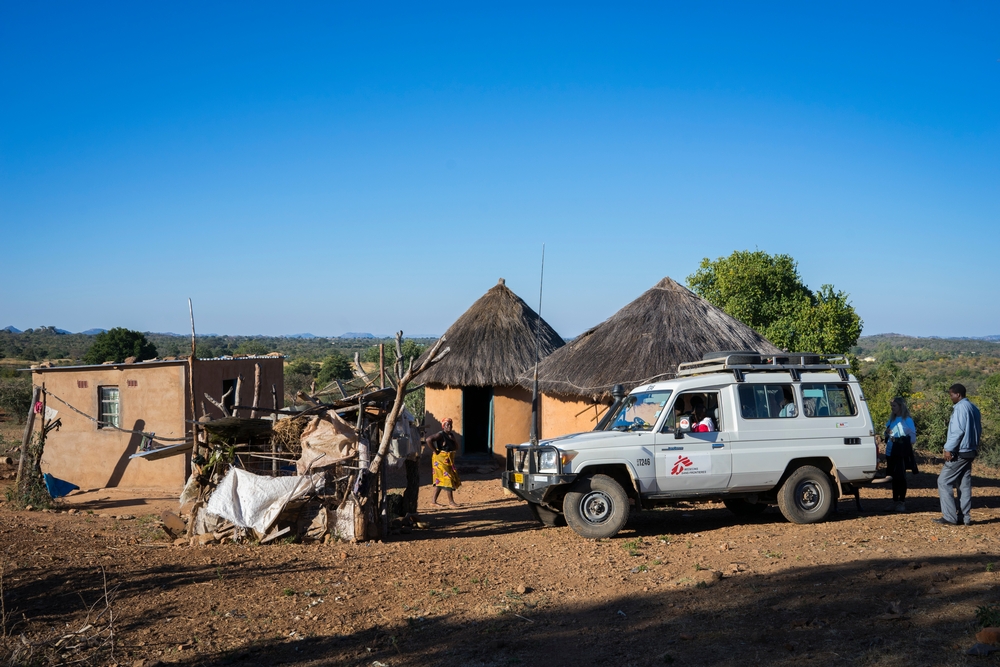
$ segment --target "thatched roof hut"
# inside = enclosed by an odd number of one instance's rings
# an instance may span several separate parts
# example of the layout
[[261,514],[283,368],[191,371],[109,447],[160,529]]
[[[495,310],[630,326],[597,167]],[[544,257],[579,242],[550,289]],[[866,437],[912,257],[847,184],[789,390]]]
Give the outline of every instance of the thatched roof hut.
[[[545,359],[539,366],[539,387],[542,392],[567,399],[582,399],[593,402],[609,402],[612,385],[623,384],[626,391],[655,379],[663,379],[675,373],[679,363],[701,359],[705,352],[727,350],[755,350],[765,353],[775,353],[781,351],[758,333],[666,276],[656,285],[602,323],[592,328]],[[521,374],[522,386],[531,387],[531,371]]]
[[504,455],[504,445],[524,442],[529,437],[531,418],[531,392],[518,384],[519,374],[534,366],[537,340],[539,358],[544,358],[565,344],[561,337],[501,280],[468,309],[445,333],[450,353],[440,362],[419,377],[426,384],[425,403],[425,423],[430,433],[447,417],[452,419],[455,431],[461,436],[463,454],[487,454]]
[[451,351],[444,359],[423,374],[420,379],[423,383],[460,387],[514,386],[518,384],[518,378],[525,369],[533,366],[536,352],[536,335],[539,343],[539,358],[543,359],[565,344],[559,334],[519,297],[507,287],[503,278],[472,305],[445,333],[446,345]]

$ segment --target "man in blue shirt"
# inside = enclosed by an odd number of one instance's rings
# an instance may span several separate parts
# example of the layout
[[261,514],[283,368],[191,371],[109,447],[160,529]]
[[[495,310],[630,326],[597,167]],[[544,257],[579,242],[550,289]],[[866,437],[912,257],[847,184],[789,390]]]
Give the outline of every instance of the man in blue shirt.
[[[938,487],[941,503],[942,517],[934,520],[936,523],[955,525],[962,523],[967,526],[971,525],[972,485],[972,462],[978,451],[981,433],[981,418],[979,409],[966,398],[966,388],[960,384],[953,384],[948,391],[954,407],[948,429],[947,440],[944,446],[944,465],[938,479]],[[960,508],[956,512],[956,503],[953,491],[958,488]]]

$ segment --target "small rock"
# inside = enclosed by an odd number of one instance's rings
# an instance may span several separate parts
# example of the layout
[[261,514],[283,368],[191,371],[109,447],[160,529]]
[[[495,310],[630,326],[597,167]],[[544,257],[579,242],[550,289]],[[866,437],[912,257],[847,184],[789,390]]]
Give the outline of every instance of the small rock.
[[977,656],[988,656],[997,651],[1000,650],[993,646],[981,643],[977,643],[966,651],[966,655]]
[[531,588],[523,584],[519,584],[515,589],[517,594],[521,595],[526,594],[532,592]]
[[348,556],[346,552],[341,552],[340,557],[342,559],[347,559]]
[[27,505],[25,508],[26,511],[31,511],[35,508],[31,505]]
[[106,513],[101,513],[97,516],[99,516],[99,518],[109,518],[110,515]]
[[931,586],[927,591],[927,595],[936,595],[940,593],[939,589],[933,586]]
[[195,536],[194,540],[197,545],[203,546],[215,543],[217,541],[215,537],[212,533],[206,533]]
[[74,514],[78,513],[79,510],[75,508],[72,508],[67,510],[67,514]]
[[146,665],[146,660],[144,659],[139,659],[134,661],[133,660],[132,667],[145,667]]
[[190,539],[183,537],[179,537],[173,541],[173,546],[184,546],[190,544]]
[[995,645],[1000,643],[1000,627],[986,627],[975,635],[976,640],[982,644]]
[[161,521],[167,532],[174,536],[179,537],[186,531],[186,523],[177,514],[170,510],[164,510],[160,516]]

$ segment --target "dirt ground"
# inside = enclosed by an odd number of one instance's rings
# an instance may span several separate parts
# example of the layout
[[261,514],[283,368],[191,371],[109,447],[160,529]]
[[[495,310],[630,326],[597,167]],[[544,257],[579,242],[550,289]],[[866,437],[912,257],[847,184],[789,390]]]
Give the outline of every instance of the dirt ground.
[[[456,497],[461,509],[432,509],[429,488],[422,489],[420,505],[432,527],[378,543],[357,544],[172,547],[158,526],[158,512],[177,503],[170,495],[144,499],[111,490],[70,496],[53,512],[17,512],[0,503],[0,537],[6,650],[19,646],[21,661],[134,665],[353,665],[401,667],[411,665],[933,665],[998,664],[998,657],[967,657],[964,652],[974,644],[976,607],[1000,602],[1000,479],[996,472],[977,469],[973,527],[937,526],[936,466],[925,465],[923,474],[911,478],[909,514],[892,514],[888,487],[864,490],[862,514],[848,498],[829,522],[805,526],[788,524],[774,508],[755,520],[739,520],[718,504],[639,512],[617,538],[586,541],[567,528],[543,528],[533,522],[524,502],[503,497],[495,473],[469,475]],[[108,643],[105,585],[110,594],[115,646]],[[101,628],[103,647],[84,645]],[[92,629],[54,644],[89,623]]]

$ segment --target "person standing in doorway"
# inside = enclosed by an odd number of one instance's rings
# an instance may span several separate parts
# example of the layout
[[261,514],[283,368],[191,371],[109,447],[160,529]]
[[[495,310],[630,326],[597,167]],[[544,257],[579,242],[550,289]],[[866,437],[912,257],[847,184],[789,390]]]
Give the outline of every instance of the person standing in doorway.
[[891,402],[891,416],[886,425],[885,436],[888,473],[892,478],[892,488],[894,507],[895,512],[906,512],[905,502],[907,491],[906,471],[913,456],[913,445],[916,440],[916,434],[914,422],[910,415],[904,398],[896,396]]
[[[938,479],[938,487],[941,504],[942,517],[934,520],[937,523],[952,525],[963,523],[971,526],[972,486],[972,463],[978,452],[981,434],[981,417],[979,409],[966,398],[966,388],[961,384],[953,384],[948,391],[954,407],[950,421],[943,455],[945,462]],[[959,508],[957,512],[953,489],[958,489]]]
[[428,437],[426,441],[432,451],[432,482],[434,489],[432,501],[433,505],[445,506],[437,500],[441,491],[446,491],[449,506],[456,507],[460,505],[454,501],[453,492],[459,488],[461,484],[454,462],[458,446],[457,439],[453,431],[453,421],[449,417],[441,421],[442,430],[432,436]]

